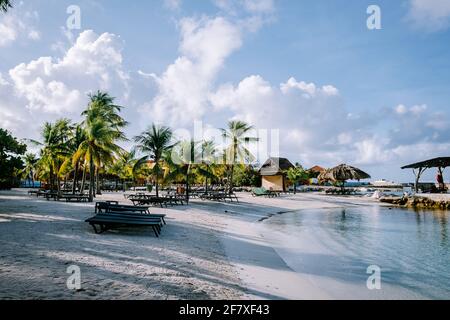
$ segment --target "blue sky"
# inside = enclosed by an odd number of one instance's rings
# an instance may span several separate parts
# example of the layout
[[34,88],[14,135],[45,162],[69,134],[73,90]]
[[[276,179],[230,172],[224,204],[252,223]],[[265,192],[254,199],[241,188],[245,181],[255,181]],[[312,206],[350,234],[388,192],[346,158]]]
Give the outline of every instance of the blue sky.
[[[418,160],[450,154],[450,0],[364,1],[360,0],[316,1],[260,0],[219,0],[87,1],[34,0],[15,3],[15,8],[0,17],[0,125],[22,138],[37,137],[41,123],[65,116],[76,119],[87,103],[86,93],[99,89],[107,90],[126,108],[125,116],[133,124],[126,130],[129,136],[135,135],[154,121],[177,128],[192,128],[194,121],[203,121],[204,126],[223,127],[229,119],[238,118],[253,123],[257,129],[280,130],[280,154],[308,166],[316,165],[331,166],[344,162],[364,168],[376,179],[381,178],[409,181],[412,173],[400,171],[399,166]],[[382,30],[368,30],[366,9],[373,3],[381,8]],[[81,30],[67,30],[67,7],[73,4],[81,8]],[[433,179],[433,171],[426,178]]]

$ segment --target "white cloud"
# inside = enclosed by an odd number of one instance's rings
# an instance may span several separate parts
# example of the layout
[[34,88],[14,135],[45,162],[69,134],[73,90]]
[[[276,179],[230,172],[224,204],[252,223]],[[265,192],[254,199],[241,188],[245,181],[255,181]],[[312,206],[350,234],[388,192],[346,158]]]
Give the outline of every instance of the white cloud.
[[182,0],[164,0],[164,5],[168,8],[172,10],[176,10],[180,9],[182,2]]
[[273,0],[243,0],[243,5],[249,12],[258,13],[270,13],[274,11],[274,5]]
[[252,14],[268,14],[272,13],[275,9],[274,2],[273,0],[213,0],[216,6],[220,9],[231,14],[236,15],[244,11],[244,12]]
[[127,76],[122,70],[121,42],[117,36],[107,33],[98,36],[90,30],[81,33],[74,45],[68,50],[62,59],[55,59],[51,57],[42,57],[28,63],[23,63],[8,71],[15,89],[19,96],[26,98],[28,110],[41,110],[48,113],[61,114],[67,112],[76,112],[83,108],[87,91],[98,89],[109,89],[116,85],[126,86]]
[[180,22],[181,36],[180,50],[181,56],[172,64],[166,70],[161,76],[156,78],[158,93],[151,103],[144,110],[150,109],[152,117],[161,122],[166,122],[175,126],[187,124],[202,117],[206,111],[208,94],[217,74],[223,66],[226,58],[242,45],[240,30],[223,17],[211,18],[205,17],[197,20],[189,18],[184,19]]
[[292,77],[285,83],[281,83],[281,91],[286,94],[293,89],[297,89],[303,92],[305,97],[311,98],[318,94],[322,93],[329,96],[335,96],[339,94],[338,89],[331,85],[326,85],[318,89],[314,83],[307,83],[303,81],[299,82],[294,78]]
[[396,114],[401,115],[401,116],[410,114],[411,115],[415,116],[419,116],[423,113],[427,111],[428,107],[428,106],[424,104],[420,105],[415,105],[409,108],[402,104],[401,104],[394,108]]
[[23,8],[23,4],[19,4],[18,6],[6,14],[0,15],[0,48],[5,47],[20,39],[25,36],[27,38],[36,41],[40,39],[40,34],[36,27],[36,25],[39,19],[39,14],[35,11],[27,11]]
[[123,102],[127,99],[129,78],[127,73],[123,71],[122,60],[122,42],[115,34],[105,33],[98,35],[89,29],[81,33],[73,45],[64,54],[61,58],[49,57],[41,57],[29,62],[20,64],[11,69],[8,74],[0,74],[0,126],[13,131],[19,137],[35,137],[44,121],[52,121],[61,117],[68,117],[78,121],[81,111],[86,107],[88,100],[87,94],[97,90],[105,90]]
[[428,31],[436,31],[450,27],[450,1],[446,0],[410,0],[410,7],[408,15],[409,20],[414,23],[416,27],[424,29]]

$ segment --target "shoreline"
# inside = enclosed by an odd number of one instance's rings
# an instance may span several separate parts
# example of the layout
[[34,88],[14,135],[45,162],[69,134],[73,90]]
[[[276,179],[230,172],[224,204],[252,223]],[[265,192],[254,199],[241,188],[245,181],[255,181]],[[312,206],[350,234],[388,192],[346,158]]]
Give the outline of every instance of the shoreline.
[[[0,298],[5,299],[232,299],[333,299],[330,293],[320,288],[314,279],[291,269],[278,251],[277,244],[264,236],[264,224],[271,217],[286,213],[312,209],[340,208],[344,206],[391,206],[370,198],[325,196],[316,194],[287,195],[279,198],[255,198],[246,193],[238,194],[240,203],[219,203],[194,199],[189,206],[178,206],[166,208],[151,208],[151,212],[167,214],[167,223],[160,238],[155,238],[149,230],[128,228],[96,235],[84,220],[94,214],[94,205],[47,201],[26,195],[26,190],[0,191]],[[68,276],[65,270],[72,264],[79,265],[82,272],[82,290],[73,292],[64,286]],[[96,200],[115,200],[126,203],[122,193],[105,193]]]

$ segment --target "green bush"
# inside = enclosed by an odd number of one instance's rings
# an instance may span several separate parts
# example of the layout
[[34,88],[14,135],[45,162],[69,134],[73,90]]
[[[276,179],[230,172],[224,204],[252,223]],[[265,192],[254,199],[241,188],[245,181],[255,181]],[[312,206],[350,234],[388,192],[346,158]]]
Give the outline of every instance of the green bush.
[[7,189],[19,186],[20,182],[19,176],[18,172],[24,167],[23,162],[20,156],[26,153],[26,145],[21,143],[7,131],[1,128],[0,129],[0,189]]

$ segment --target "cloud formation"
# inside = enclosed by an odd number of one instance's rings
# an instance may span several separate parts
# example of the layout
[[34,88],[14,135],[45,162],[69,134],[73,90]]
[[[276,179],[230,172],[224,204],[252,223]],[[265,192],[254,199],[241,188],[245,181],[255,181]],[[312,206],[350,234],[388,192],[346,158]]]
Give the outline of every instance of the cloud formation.
[[118,36],[108,33],[98,35],[90,29],[81,33],[71,48],[66,52],[62,58],[46,57],[41,57],[27,63],[22,63],[9,70],[8,74],[1,75],[0,82],[0,112],[1,126],[10,129],[16,129],[20,124],[17,119],[31,123],[39,122],[43,119],[48,120],[63,116],[73,116],[77,117],[87,104],[87,94],[93,90],[106,90],[123,93],[121,98],[126,99],[128,88],[128,76],[122,66],[122,43]]
[[448,28],[450,25],[450,1],[446,0],[410,0],[410,7],[408,15],[409,20],[413,22],[416,27],[423,29],[427,31],[437,31]]
[[40,40],[40,33],[37,28],[37,23],[39,20],[39,16],[37,11],[26,11],[20,3],[16,8],[6,15],[0,15],[0,48],[8,46],[15,42],[15,41],[28,39],[34,41]]
[[218,72],[222,69],[226,58],[241,46],[242,38],[240,30],[223,17],[210,18],[204,17],[200,19],[186,18],[180,21],[181,41],[179,48],[181,55],[173,64],[169,65],[164,73],[160,76],[153,75],[159,91],[150,104],[144,108],[144,113],[151,114],[152,118],[158,122],[163,122],[175,126],[190,124],[195,120],[201,119],[207,110],[207,98]]

